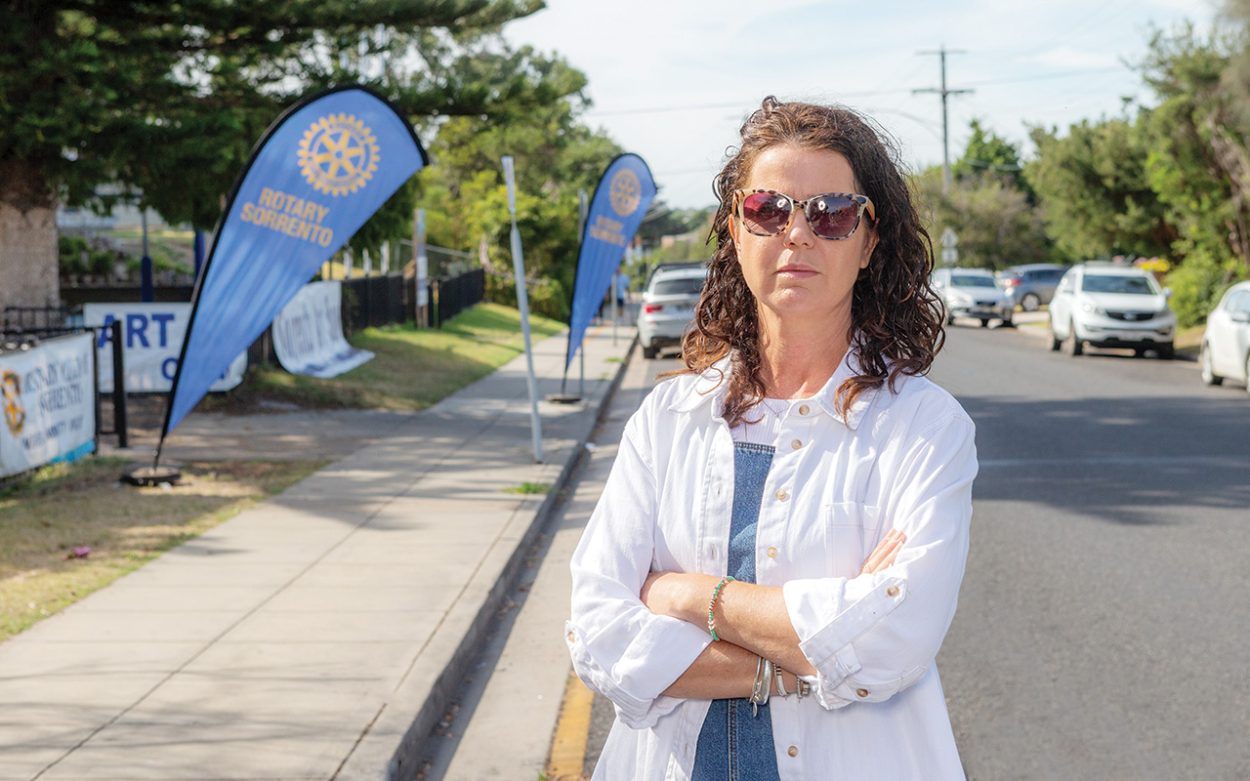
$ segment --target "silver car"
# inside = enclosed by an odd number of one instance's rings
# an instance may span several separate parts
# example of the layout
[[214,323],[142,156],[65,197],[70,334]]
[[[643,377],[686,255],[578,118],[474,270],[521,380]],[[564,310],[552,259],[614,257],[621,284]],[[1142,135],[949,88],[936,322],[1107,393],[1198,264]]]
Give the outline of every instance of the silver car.
[[638,317],[638,335],[644,357],[651,360],[657,357],[661,348],[679,345],[684,334],[693,321],[694,309],[701,295],[707,275],[707,268],[700,264],[666,269],[661,267],[653,274],[643,295]]
[[999,319],[1003,326],[1013,327],[1012,313],[1013,307],[1003,292],[998,288],[993,273],[983,269],[961,268],[935,270],[932,275],[932,283],[942,300],[945,308],[947,325],[953,325],[956,317],[966,317],[978,319],[983,327],[987,327],[992,319]]

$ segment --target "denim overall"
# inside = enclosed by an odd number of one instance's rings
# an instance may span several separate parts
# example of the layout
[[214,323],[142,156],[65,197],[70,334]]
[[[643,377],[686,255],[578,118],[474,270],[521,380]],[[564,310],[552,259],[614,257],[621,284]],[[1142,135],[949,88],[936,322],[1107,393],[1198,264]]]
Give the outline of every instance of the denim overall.
[[[779,779],[768,705],[759,706],[757,718],[752,716],[752,706],[747,698],[713,700],[703,723],[698,741],[692,781],[768,781]],[[727,573],[742,582],[754,583],[756,574],[755,560],[756,532],[764,485],[774,454],[774,447],[735,441],[735,474]]]

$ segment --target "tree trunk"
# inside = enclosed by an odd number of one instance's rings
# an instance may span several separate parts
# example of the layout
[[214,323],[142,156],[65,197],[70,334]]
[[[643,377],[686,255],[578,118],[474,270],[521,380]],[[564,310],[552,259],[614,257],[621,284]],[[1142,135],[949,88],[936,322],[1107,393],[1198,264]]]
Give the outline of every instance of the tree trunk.
[[36,165],[25,161],[0,160],[0,317],[5,307],[14,306],[42,307],[59,305],[58,256],[55,201],[51,189]]

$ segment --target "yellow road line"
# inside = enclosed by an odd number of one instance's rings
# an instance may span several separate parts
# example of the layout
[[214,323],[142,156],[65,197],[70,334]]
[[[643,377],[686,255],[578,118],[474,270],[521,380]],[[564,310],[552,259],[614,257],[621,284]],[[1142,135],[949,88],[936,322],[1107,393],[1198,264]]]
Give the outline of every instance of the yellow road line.
[[567,682],[559,717],[553,738],[548,766],[547,778],[551,781],[565,781],[582,778],[591,718],[593,693],[576,675],[571,673]]

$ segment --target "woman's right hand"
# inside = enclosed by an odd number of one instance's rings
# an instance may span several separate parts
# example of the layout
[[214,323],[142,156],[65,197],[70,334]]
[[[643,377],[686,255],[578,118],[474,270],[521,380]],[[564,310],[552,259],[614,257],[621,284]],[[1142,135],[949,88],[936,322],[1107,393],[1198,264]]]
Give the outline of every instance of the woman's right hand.
[[859,574],[871,574],[891,566],[894,562],[898,552],[906,541],[906,536],[903,532],[892,528],[884,536],[865,561]]

